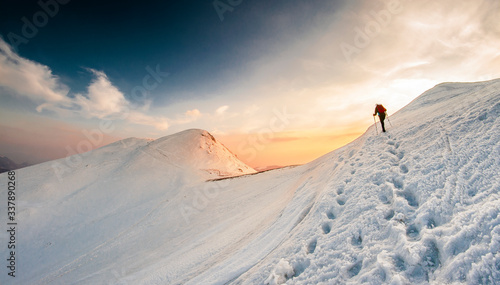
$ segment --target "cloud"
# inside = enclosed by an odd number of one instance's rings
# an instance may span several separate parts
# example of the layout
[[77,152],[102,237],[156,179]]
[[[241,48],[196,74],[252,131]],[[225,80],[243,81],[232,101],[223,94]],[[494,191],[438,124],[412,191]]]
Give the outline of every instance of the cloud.
[[170,125],[167,118],[159,116],[158,117],[146,115],[140,112],[136,111],[130,111],[127,115],[126,119],[131,122],[136,124],[143,125],[147,125],[152,126],[161,131],[163,131],[167,130],[170,126]]
[[194,122],[198,120],[203,114],[197,109],[193,109],[185,112],[182,116],[178,116],[178,118],[174,120],[171,120],[171,125],[182,125]]
[[37,107],[37,111],[49,110],[57,113],[62,116],[66,116],[77,115],[86,118],[112,119],[125,118],[132,107],[130,102],[126,99],[123,93],[116,87],[112,83],[104,72],[88,68],[87,70],[94,75],[94,77],[87,88],[87,92],[74,94],[73,98],[68,97],[64,97],[59,100],[49,101],[42,104]]
[[198,109],[192,109],[194,110],[190,110],[186,111],[185,115],[188,117],[190,117],[194,119],[195,120],[203,115],[201,113]]
[[104,72],[89,68],[87,70],[93,74],[94,78],[90,83],[85,94],[75,94],[74,99],[67,99],[56,102],[44,104],[36,108],[39,112],[43,109],[48,109],[60,113],[71,109],[72,112],[86,118],[90,118],[109,119],[114,120],[118,119],[125,120],[134,124],[150,126],[162,131],[167,130],[170,125],[167,118],[162,116],[153,116],[145,114],[148,110],[150,102],[146,102],[147,104],[139,109],[134,109],[131,102],[127,100],[122,92],[115,86],[112,83]]
[[222,106],[216,109],[218,110],[215,111],[216,115],[220,115],[219,116],[224,114],[227,110],[230,107],[226,105]]
[[17,55],[5,41],[0,36],[0,86],[12,91],[21,96],[27,97],[37,103],[44,102],[48,102],[63,101],[67,100],[67,96],[69,88],[60,82],[58,77],[52,74],[52,71],[48,67],[21,57]]
[[[0,86],[7,89],[16,95],[28,98],[37,104],[37,111],[49,110],[57,113],[60,117],[79,116],[86,118],[113,119],[119,119],[126,120],[134,124],[151,126],[163,131],[169,128],[168,118],[160,116],[152,116],[145,114],[149,109],[150,101],[146,101],[140,110],[134,109],[131,102],[127,100],[123,93],[112,83],[105,73],[91,68],[85,69],[94,76],[87,88],[87,92],[75,94],[71,97],[68,96],[70,88],[61,83],[59,78],[53,74],[49,67],[21,57],[15,53],[4,40],[0,37]],[[194,111],[190,116],[192,117],[197,115]]]
[[76,103],[84,109],[84,113],[91,117],[103,118],[125,112],[130,108],[130,104],[126,99],[123,93],[118,90],[110,81],[104,72],[92,69],[88,69],[95,77],[88,87],[88,91],[86,95],[78,94],[75,96]]

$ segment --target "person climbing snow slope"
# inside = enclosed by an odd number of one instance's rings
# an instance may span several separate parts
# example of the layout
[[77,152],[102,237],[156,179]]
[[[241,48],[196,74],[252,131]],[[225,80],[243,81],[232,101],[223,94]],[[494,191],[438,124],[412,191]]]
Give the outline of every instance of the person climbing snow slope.
[[381,104],[376,104],[375,109],[373,116],[375,116],[378,114],[380,121],[383,133],[384,132],[386,132],[384,122],[386,115],[386,108]]

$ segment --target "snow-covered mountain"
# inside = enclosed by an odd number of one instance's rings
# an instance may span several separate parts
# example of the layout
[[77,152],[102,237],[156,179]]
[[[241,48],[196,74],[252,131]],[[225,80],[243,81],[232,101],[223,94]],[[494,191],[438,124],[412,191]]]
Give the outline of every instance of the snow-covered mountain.
[[29,164],[27,163],[17,164],[7,157],[3,156],[0,155],[0,173],[7,172],[5,171],[18,169],[20,168],[29,166]]
[[152,142],[146,147],[142,151],[150,153],[156,153],[161,156],[155,158],[160,160],[163,155],[168,162],[184,169],[192,169],[204,171],[211,177],[238,176],[238,175],[255,173],[256,171],[239,160],[235,155],[219,142],[208,132],[203,130],[191,129],[173,135],[158,139]]
[[[374,126],[354,142],[305,165],[223,180],[209,180],[226,175],[254,173],[204,130],[190,130],[154,141],[128,139],[75,158],[71,167],[65,159],[21,169],[15,174],[19,183],[16,203],[18,228],[16,255],[18,259],[17,277],[12,278],[5,272],[0,275],[0,284],[282,284],[409,284],[420,283],[443,284],[495,284],[500,282],[500,186],[498,175],[500,168],[500,79],[481,83],[443,83],[426,92],[392,117],[386,124],[389,133],[376,135]],[[0,231],[0,241],[6,245],[9,237],[7,231]],[[0,174],[0,185],[7,185],[7,174]],[[0,250],[1,256],[9,256],[6,246]],[[6,188],[1,188],[0,196],[6,201]]]

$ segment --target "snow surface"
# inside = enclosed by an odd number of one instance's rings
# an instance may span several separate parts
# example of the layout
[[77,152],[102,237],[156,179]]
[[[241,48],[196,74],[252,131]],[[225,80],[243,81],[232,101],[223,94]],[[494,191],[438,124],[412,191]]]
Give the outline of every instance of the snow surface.
[[[500,162],[500,79],[481,83],[444,83],[428,91],[386,121],[388,133],[376,135],[374,126],[352,143],[305,165],[223,180],[208,180],[220,176],[254,173],[252,169],[242,163],[205,131],[190,130],[154,141],[128,139],[90,152],[61,175],[54,172],[54,163],[67,163],[64,159],[17,170],[18,266],[15,279],[8,276],[5,268],[0,277],[0,284],[344,284],[500,284],[500,185],[498,177]],[[0,174],[0,185],[7,185],[7,174]],[[7,232],[1,231],[0,242],[6,245]],[[8,257],[7,247],[1,246],[0,256]],[[6,202],[6,190],[2,186],[0,196]],[[7,217],[3,205],[1,216]]]

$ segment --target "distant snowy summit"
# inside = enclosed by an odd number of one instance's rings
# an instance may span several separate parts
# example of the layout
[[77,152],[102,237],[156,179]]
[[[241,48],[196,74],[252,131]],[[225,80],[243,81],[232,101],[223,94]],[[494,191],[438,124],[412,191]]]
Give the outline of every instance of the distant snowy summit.
[[[55,178],[59,182],[76,179],[81,176],[88,181],[99,181],[102,176],[109,175],[113,176],[117,173],[129,173],[128,177],[132,175],[163,176],[173,180],[187,180],[187,181],[212,179],[256,173],[257,171],[241,161],[221,143],[216,140],[208,131],[197,129],[191,129],[157,139],[129,138],[121,140],[86,153],[77,154],[64,158],[43,163],[34,168],[35,172],[40,172],[42,176]],[[47,178],[46,182],[52,180]]]
[[180,167],[194,169],[203,171],[212,176],[219,176],[224,177],[255,173],[255,170],[241,161],[228,149],[223,144],[218,141],[207,131],[199,129],[189,129],[184,131],[155,140],[148,144],[144,149],[150,153],[155,153],[166,158],[169,163],[174,164]]
[[1,156],[0,154],[0,173],[6,172],[10,170],[14,170],[25,167],[29,166],[29,164],[27,163],[18,164],[13,161],[7,157],[5,156]]

